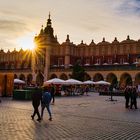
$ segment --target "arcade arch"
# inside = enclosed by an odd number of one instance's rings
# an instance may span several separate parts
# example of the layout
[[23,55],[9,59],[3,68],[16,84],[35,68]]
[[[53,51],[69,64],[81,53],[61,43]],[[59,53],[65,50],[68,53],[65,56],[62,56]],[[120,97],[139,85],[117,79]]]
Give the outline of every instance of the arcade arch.
[[57,75],[55,74],[51,74],[50,79],[57,78]]
[[24,74],[20,74],[19,79],[25,81],[25,75]]
[[91,78],[89,74],[87,73],[86,74],[85,72],[84,81],[91,80]]
[[118,81],[117,80],[117,76],[113,73],[109,73],[106,78],[106,81],[112,84],[112,85],[116,85],[117,86]]
[[32,74],[28,74],[27,77],[27,83],[28,85],[31,84],[31,83],[33,79],[33,78]]
[[17,79],[18,77],[15,73],[14,75],[14,79]]
[[44,81],[44,77],[41,72],[39,72],[36,77],[36,84],[40,86],[42,86]]
[[132,83],[132,78],[130,74],[126,73],[125,73],[121,75],[120,80],[120,87],[123,88],[127,86],[128,85],[132,84],[133,82]]
[[60,75],[60,79],[67,80],[68,78],[69,77],[65,74],[63,73]]
[[93,78],[93,81],[97,82],[96,81],[104,80],[104,79],[102,75],[103,74],[97,73],[96,73]]
[[135,80],[135,84],[138,85],[140,84],[140,73],[138,73],[137,75],[136,73]]

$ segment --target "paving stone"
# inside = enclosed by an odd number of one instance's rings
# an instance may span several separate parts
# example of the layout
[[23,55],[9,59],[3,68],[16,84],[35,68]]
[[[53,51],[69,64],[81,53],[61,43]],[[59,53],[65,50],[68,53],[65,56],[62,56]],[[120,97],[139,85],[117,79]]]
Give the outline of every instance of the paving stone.
[[[31,120],[31,115],[33,110],[32,106],[31,101],[20,101],[12,100],[12,98],[2,98],[2,102],[0,105],[0,140],[140,140],[140,109],[135,110],[135,109],[124,109],[125,102],[124,97],[113,97],[118,100],[115,102],[107,101],[108,96],[100,96],[95,93],[90,93],[90,96],[68,97],[62,97],[56,98],[56,102],[55,105],[51,105],[52,110],[53,114],[53,121],[48,120],[49,117],[45,109],[43,121],[39,123],[35,120]],[[138,107],[140,107],[140,98],[138,98]]]

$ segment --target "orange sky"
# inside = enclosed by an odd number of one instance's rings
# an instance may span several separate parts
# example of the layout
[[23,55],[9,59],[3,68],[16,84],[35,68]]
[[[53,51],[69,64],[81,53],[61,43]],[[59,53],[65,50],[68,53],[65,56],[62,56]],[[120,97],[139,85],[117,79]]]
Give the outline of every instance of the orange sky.
[[70,35],[70,40],[76,44],[79,44],[83,39],[86,44],[89,44],[93,38],[96,44],[101,41],[104,36],[108,42],[112,42],[116,36],[120,42],[125,39],[129,34],[131,39],[137,40],[140,39],[140,1],[138,0],[77,0],[72,0],[68,1],[64,0],[39,0],[41,1],[35,0],[10,0],[12,1],[6,0],[0,0],[0,47],[6,51],[9,49],[12,51],[15,47],[18,51],[21,47],[25,49],[29,47],[31,48],[31,43],[32,45],[34,35],[39,33],[42,23],[45,27],[48,16],[49,10],[51,13],[52,25],[54,29],[54,33],[58,35],[58,41],[61,43],[65,41],[67,33]]

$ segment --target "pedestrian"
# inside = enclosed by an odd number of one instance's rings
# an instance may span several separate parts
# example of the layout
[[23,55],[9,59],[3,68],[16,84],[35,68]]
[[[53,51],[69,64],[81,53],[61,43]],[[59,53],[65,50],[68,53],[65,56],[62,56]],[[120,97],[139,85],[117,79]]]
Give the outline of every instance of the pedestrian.
[[52,99],[52,104],[56,103],[55,102],[55,98],[56,88],[54,84],[52,82],[50,89],[50,91]]
[[42,105],[41,114],[41,119],[43,119],[43,115],[45,107],[46,107],[47,110],[49,115],[49,120],[52,121],[52,115],[50,107],[50,105],[52,98],[50,91],[49,92],[48,87],[44,87],[44,91],[42,97],[42,102],[41,107]]
[[89,87],[87,84],[85,87],[85,92],[88,97]]
[[138,93],[137,95],[136,87],[134,86],[132,87],[131,96],[131,103],[130,108],[131,110],[134,104],[135,109],[137,109],[137,99]]
[[31,117],[33,121],[36,114],[37,114],[38,118],[37,121],[39,121],[40,123],[41,119],[38,107],[39,107],[42,97],[42,94],[38,87],[36,87],[35,90],[32,95],[32,103],[34,110],[33,115],[32,113]]
[[131,87],[132,86],[127,86],[125,89],[124,93],[125,97],[125,101],[126,99],[125,104],[125,108],[129,108],[129,104],[131,92],[132,92]]

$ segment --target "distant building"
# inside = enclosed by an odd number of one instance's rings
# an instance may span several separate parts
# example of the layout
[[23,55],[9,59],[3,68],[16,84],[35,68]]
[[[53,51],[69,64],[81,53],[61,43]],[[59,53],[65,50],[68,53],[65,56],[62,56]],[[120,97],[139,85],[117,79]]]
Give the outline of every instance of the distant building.
[[90,79],[94,81],[105,80],[111,82],[115,80],[121,85],[119,86],[125,86],[129,81],[136,84],[140,84],[140,68],[138,67],[138,63],[137,58],[139,58],[140,50],[140,40],[136,41],[131,39],[128,35],[126,39],[120,42],[115,38],[111,43],[106,41],[104,37],[102,42],[95,44],[93,39],[89,45],[88,45],[81,41],[81,43],[77,45],[70,41],[69,34],[66,38],[66,41],[61,44],[57,41],[57,36],[54,36],[54,31],[52,27],[52,23],[50,17],[50,13],[48,18],[46,27],[42,28],[39,34],[35,36],[34,40],[36,45],[34,52],[21,50],[17,52],[16,50],[6,53],[1,50],[0,53],[0,72],[6,73],[9,72],[13,72],[16,77],[26,81],[29,85],[32,81],[37,83],[42,84],[44,80],[56,77],[64,79],[69,79],[71,74],[73,65],[79,60],[81,61],[81,65],[85,68],[86,72],[85,80]]

